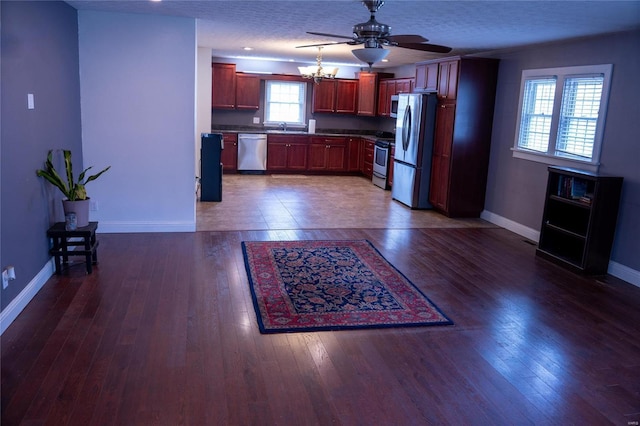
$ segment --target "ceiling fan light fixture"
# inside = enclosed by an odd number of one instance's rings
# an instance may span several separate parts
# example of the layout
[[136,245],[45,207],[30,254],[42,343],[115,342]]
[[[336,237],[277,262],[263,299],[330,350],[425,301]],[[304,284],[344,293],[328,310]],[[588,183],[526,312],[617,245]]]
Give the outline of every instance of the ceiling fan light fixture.
[[383,59],[389,54],[389,50],[384,49],[380,47],[378,48],[368,48],[364,48],[352,50],[353,55],[358,59],[363,62],[368,63],[370,68],[374,63],[379,62]]
[[335,78],[338,72],[339,68],[332,68],[324,70],[322,66],[322,55],[321,53],[322,47],[318,47],[317,64],[316,66],[298,67],[298,69],[302,77],[306,78],[313,79],[315,83],[319,83],[323,79],[330,79]]

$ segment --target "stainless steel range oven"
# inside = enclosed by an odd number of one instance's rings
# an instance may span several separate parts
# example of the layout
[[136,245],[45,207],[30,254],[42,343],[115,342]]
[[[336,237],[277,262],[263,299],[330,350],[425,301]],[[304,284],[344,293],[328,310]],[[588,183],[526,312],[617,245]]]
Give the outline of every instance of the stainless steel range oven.
[[372,183],[384,189],[388,189],[388,182],[387,180],[389,172],[390,153],[391,145],[389,141],[381,140],[376,140],[374,147],[374,155],[373,170]]

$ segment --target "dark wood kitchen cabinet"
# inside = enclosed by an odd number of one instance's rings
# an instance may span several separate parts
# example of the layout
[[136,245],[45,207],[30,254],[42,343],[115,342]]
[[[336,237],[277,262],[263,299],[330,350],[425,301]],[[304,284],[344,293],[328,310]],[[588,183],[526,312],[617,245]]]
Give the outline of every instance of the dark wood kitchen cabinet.
[[387,179],[387,184],[390,189],[393,185],[394,167],[395,145],[392,145],[390,149],[389,163],[389,167]]
[[236,68],[235,64],[219,63],[212,63],[212,109],[235,109],[236,103]]
[[395,79],[395,93],[396,95],[402,93],[412,93],[413,91],[414,83],[414,79],[412,78],[404,78],[400,79]]
[[360,72],[358,75],[358,110],[357,114],[361,116],[376,116],[377,114],[379,94],[378,92],[379,86],[379,81],[384,78],[389,78],[393,77],[393,74],[385,73],[378,73]]
[[333,137],[314,136],[310,137],[308,171],[346,171],[346,160],[347,138],[343,137]]
[[378,73],[372,73],[360,72],[358,76],[358,109],[357,114],[363,116],[376,116],[377,96]]
[[359,137],[348,137],[347,140],[347,171],[352,172],[360,172],[362,167],[361,164],[363,144],[363,139]]
[[548,178],[544,209],[537,255],[545,258],[577,272],[588,274],[603,275],[607,273],[616,224],[623,178],[603,175],[575,169],[552,166],[548,168]]
[[221,153],[221,161],[223,165],[223,172],[232,173],[237,172],[237,155],[238,151],[237,142],[237,133],[223,133],[223,138],[224,148]]
[[372,178],[373,172],[374,150],[375,142],[371,140],[365,139],[364,141],[362,163],[362,169],[361,171],[364,176],[370,179]]
[[259,109],[260,103],[260,76],[255,74],[237,73],[235,64],[219,63],[212,63],[212,109],[224,109],[255,110]]
[[379,116],[390,117],[390,103],[392,94],[395,93],[395,80],[381,80],[378,85],[378,94],[377,111],[377,115]]
[[415,79],[415,84],[413,90],[417,92],[433,92],[437,90],[439,65],[437,62],[430,62],[428,63],[420,63],[416,64]]
[[301,135],[269,135],[267,139],[267,171],[307,171],[308,143],[308,137]]
[[493,59],[456,57],[432,62],[439,66],[439,74],[437,91],[439,100],[436,115],[435,133],[429,199],[434,208],[451,217],[479,217],[484,207],[497,76],[498,60]]
[[456,99],[458,84],[458,68],[461,62],[460,60],[455,60],[451,61],[446,61],[438,63],[438,79],[437,94],[440,99],[452,100]]
[[312,112],[337,113],[355,114],[357,111],[357,93],[358,81],[346,79],[323,79],[317,84],[313,84],[313,91]]
[[236,90],[235,105],[237,110],[258,110],[260,106],[260,75],[251,74],[237,73],[236,76]]
[[411,93],[413,90],[413,84],[414,80],[410,78],[402,78],[400,79],[392,79],[380,80],[378,87],[378,94],[377,115],[389,117],[391,112],[391,97],[403,93]]

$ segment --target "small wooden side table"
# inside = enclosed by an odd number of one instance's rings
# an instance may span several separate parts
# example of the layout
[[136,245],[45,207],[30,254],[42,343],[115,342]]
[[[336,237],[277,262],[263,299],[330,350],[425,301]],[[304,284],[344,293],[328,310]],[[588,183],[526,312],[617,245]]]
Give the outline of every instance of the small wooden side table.
[[[65,230],[65,222],[58,222],[51,227],[47,232],[47,237],[51,238],[53,242],[52,248],[49,250],[49,254],[55,257],[56,274],[61,274],[61,266],[67,266],[69,256],[85,256],[86,260],[86,269],[88,274],[92,274],[92,265],[97,264],[97,249],[99,242],[97,241],[95,233],[98,226],[98,222],[89,222],[88,226],[82,227],[75,230]],[[79,250],[73,249],[73,247],[83,247]]]

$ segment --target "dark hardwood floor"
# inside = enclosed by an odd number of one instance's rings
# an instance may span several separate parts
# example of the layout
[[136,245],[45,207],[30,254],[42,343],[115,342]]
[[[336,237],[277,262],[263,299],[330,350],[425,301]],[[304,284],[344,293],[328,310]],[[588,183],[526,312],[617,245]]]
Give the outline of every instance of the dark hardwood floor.
[[[288,425],[559,424],[630,425],[640,421],[640,289],[609,276],[601,279],[579,277],[535,256],[535,247],[509,231],[494,227],[481,228],[276,230],[148,234],[100,234],[99,265],[87,276],[82,263],[51,279],[2,336],[2,425],[34,424],[69,425]],[[454,326],[261,335],[257,326],[239,243],[244,240],[368,239],[455,322]]]

